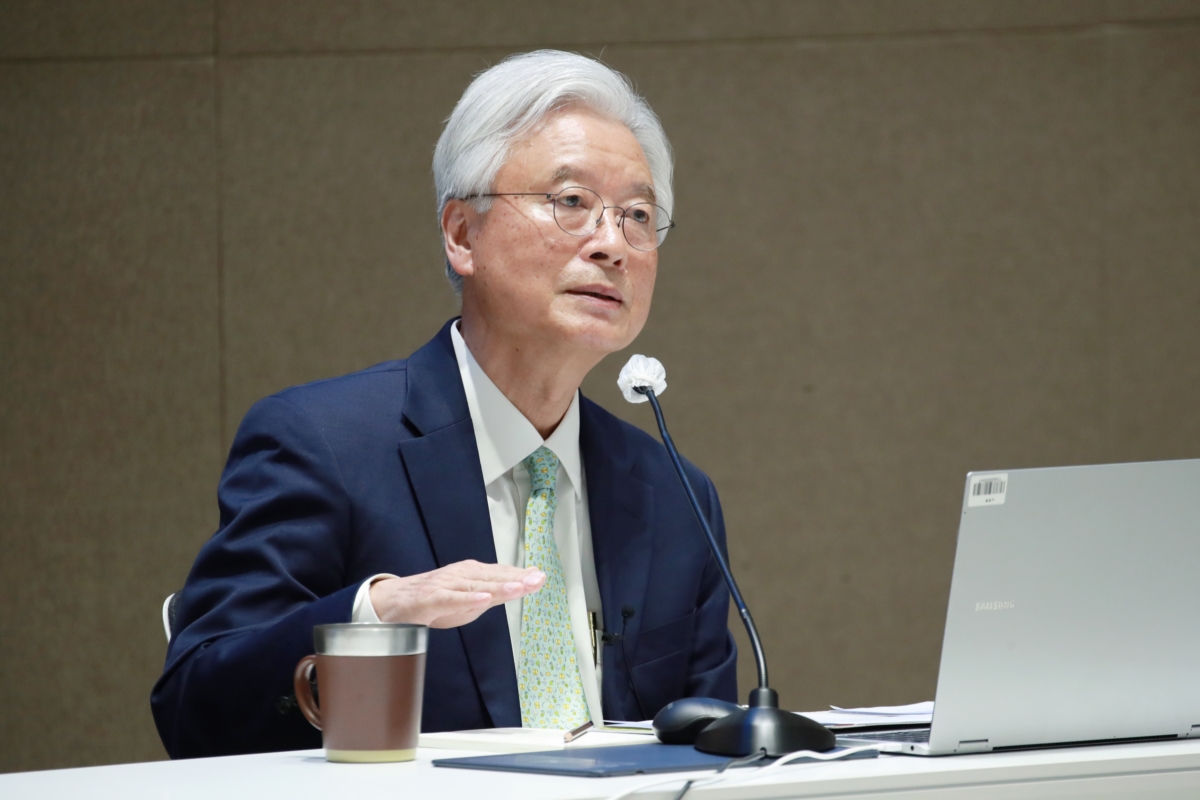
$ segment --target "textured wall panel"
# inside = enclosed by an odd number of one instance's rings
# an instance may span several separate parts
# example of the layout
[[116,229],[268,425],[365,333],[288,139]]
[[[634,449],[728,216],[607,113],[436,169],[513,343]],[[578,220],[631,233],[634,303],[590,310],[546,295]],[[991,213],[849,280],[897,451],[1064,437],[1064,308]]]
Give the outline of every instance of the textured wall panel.
[[1141,33],[1114,37],[1109,44],[1113,85],[1112,123],[1111,198],[1105,231],[1111,292],[1109,343],[1112,354],[1112,419],[1114,459],[1125,460],[1200,456],[1200,420],[1196,399],[1200,381],[1200,27],[1169,32]]
[[240,60],[222,65],[222,140],[225,157],[224,230],[228,439],[254,400],[292,384],[337,374],[406,355],[429,339],[446,319],[457,313],[457,303],[443,274],[430,162],[439,127],[480,62],[478,56],[432,56]]
[[5,0],[0,6],[0,58],[62,58],[204,54],[213,52],[214,0],[25,0]]
[[[662,252],[657,300],[647,331],[633,349],[663,357],[672,387],[664,399],[679,445],[713,476],[725,502],[732,554],[767,641],[776,684],[792,705],[899,703],[933,695],[964,472],[968,470],[1087,462],[1102,458],[1105,374],[1098,222],[1103,205],[1103,43],[1096,37],[1039,37],[804,46],[751,44],[665,50],[608,50],[611,63],[633,74],[663,118],[678,153],[678,227]],[[611,359],[587,384],[604,402],[619,402],[611,383],[621,359]],[[753,675],[747,653],[742,683]],[[650,414],[627,407],[645,425]]]
[[294,52],[481,47],[596,46],[622,42],[659,42],[918,33],[984,29],[1002,29],[1091,24],[1106,19],[1106,0],[1010,0],[1000,3],[983,0],[855,0],[846,3],[823,0],[740,0],[737,4],[715,0],[660,0],[651,3],[614,0],[605,4],[601,14],[592,3],[549,0],[516,3],[487,0],[356,0],[334,4],[317,0],[225,0],[219,4],[221,52]]
[[0,259],[5,284],[0,299],[0,677],[0,770],[48,768],[157,758],[163,754],[149,712],[148,695],[166,652],[158,609],[164,596],[181,584],[196,551],[216,522],[213,489],[220,464],[218,378],[214,100],[211,66],[147,64],[0,65]]
[[1116,21],[1127,20],[1133,21],[1156,20],[1184,20],[1200,18],[1200,0],[1109,0],[1108,18]]

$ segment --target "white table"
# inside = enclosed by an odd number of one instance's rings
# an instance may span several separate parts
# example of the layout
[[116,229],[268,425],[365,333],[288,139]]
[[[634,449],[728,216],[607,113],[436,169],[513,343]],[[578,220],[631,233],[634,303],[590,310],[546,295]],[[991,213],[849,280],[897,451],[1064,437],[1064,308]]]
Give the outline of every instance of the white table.
[[[432,798],[436,800],[522,800],[603,798],[628,787],[665,780],[671,776],[588,779],[440,768],[431,766],[431,758],[469,755],[463,751],[421,750],[416,761],[402,764],[352,765],[327,763],[319,750],[0,775],[0,799],[19,800],[30,798],[157,800],[249,800],[323,798]],[[786,766],[770,780],[694,789],[689,798],[900,798],[1021,798],[1200,798],[1200,740],[933,758],[894,756],[868,760]],[[683,773],[677,783],[637,795],[640,800],[671,797],[682,783]],[[733,772],[739,782],[750,771]],[[691,773],[695,778],[712,773]]]

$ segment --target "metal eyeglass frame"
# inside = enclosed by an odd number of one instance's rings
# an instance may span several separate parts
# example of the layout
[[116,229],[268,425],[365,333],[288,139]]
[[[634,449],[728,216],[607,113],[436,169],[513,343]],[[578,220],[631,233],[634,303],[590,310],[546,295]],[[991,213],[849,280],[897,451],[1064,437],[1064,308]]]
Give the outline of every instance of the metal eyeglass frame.
[[[510,196],[540,196],[550,201],[572,189],[577,189],[589,192],[599,198],[601,207],[595,226],[598,228],[605,212],[609,209],[617,209],[622,212],[617,222],[617,226],[621,231],[629,246],[641,252],[651,252],[659,248],[667,233],[676,226],[676,222],[667,214],[669,224],[663,228],[656,228],[656,239],[654,247],[645,249],[636,246],[629,239],[623,227],[628,209],[617,205],[605,205],[603,199],[599,193],[587,187],[577,186],[569,186],[557,192],[524,192],[480,193],[466,196],[458,199],[467,201],[479,198],[492,198]],[[555,224],[565,233],[572,236],[585,236],[589,233],[573,233],[564,228],[557,218],[556,205],[554,213]],[[648,201],[643,201],[632,205],[628,208],[642,204],[653,205],[661,209],[662,207]]]

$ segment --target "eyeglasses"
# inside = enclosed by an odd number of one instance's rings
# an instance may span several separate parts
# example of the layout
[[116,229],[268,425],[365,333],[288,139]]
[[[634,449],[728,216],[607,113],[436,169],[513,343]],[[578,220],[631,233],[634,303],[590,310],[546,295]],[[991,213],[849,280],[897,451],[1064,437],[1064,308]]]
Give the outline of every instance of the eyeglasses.
[[556,193],[530,192],[483,193],[460,198],[464,200],[510,196],[542,197],[553,202],[553,214],[558,227],[571,236],[586,236],[599,227],[605,211],[611,208],[621,211],[617,224],[630,246],[640,251],[652,251],[661,246],[668,233],[676,224],[664,208],[656,204],[648,202],[635,203],[626,208],[618,206],[607,206],[595,191],[582,187],[568,187]]

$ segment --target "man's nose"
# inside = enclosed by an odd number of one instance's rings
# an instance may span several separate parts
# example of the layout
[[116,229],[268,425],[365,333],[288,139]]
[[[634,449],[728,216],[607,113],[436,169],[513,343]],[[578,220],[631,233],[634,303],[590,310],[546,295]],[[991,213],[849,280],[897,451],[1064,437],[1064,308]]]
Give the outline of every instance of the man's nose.
[[618,208],[606,208],[600,215],[596,226],[588,242],[590,260],[603,266],[619,268],[624,266],[627,256],[627,242],[620,227],[623,212]]

